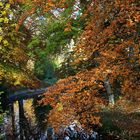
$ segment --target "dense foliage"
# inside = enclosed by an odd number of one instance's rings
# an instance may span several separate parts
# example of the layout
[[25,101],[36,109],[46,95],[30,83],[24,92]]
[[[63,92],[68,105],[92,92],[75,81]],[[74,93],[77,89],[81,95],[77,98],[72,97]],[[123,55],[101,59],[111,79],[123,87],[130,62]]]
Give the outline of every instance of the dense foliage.
[[[27,67],[27,63],[30,58],[27,55],[24,48],[25,48],[24,43],[21,41],[25,39],[23,35],[22,37],[22,34],[15,32],[15,25],[16,21],[13,20],[15,20],[14,9],[9,3],[4,2],[0,2],[0,26],[0,57],[1,55],[0,64],[0,80],[5,81],[10,84],[15,86],[19,86],[19,85],[31,87],[33,86],[35,87],[38,83],[38,81],[32,81],[35,80],[35,79],[28,68]],[[30,74],[30,78],[29,76]]]
[[[100,125],[102,121],[101,118],[102,114],[101,112],[109,107],[127,113],[139,110],[140,92],[140,17],[139,10],[140,4],[139,0],[66,0],[6,0],[0,2],[0,57],[0,80],[14,87],[39,87],[41,82],[46,86],[50,86],[40,101],[40,105],[44,105],[49,106],[50,112],[47,111],[47,115],[43,114],[46,118],[47,125],[53,127],[58,132],[60,128],[64,128],[68,125],[75,121],[79,123],[85,130],[90,130],[96,125]],[[57,62],[59,57],[62,59],[61,62]],[[122,123],[123,130],[126,126]],[[118,121],[114,122],[119,126]],[[72,46],[70,41],[74,42]]]
[[[44,104],[50,103],[54,108],[50,113],[49,120],[54,127],[58,127],[63,124],[65,125],[70,122],[77,120],[86,128],[92,127],[93,124],[99,123],[99,118],[95,115],[98,110],[105,102],[103,98],[104,94],[109,91],[105,85],[105,81],[109,82],[112,88],[112,92],[118,90],[116,85],[119,85],[121,94],[125,96],[131,103],[139,102],[139,87],[140,66],[139,49],[139,9],[139,1],[134,0],[130,1],[118,1],[120,0],[112,1],[106,0],[102,1],[98,0],[99,1],[92,1],[87,7],[87,12],[90,16],[87,22],[86,21],[86,26],[82,34],[79,39],[73,56],[75,60],[70,63],[75,69],[79,69],[79,72],[60,81],[52,87],[50,87],[49,91],[45,94],[46,98],[42,100]],[[117,80],[117,83],[114,82]],[[63,115],[65,111],[65,115]]]

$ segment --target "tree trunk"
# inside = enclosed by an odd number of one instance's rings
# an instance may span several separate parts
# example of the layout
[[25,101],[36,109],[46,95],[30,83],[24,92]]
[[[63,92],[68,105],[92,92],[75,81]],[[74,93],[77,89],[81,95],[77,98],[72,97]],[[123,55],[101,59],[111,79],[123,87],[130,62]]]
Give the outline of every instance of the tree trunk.
[[13,103],[9,105],[10,112],[11,116],[10,114],[11,118],[12,126],[12,139],[15,140],[16,138],[16,134],[15,123],[15,119],[14,108],[14,104]]
[[24,111],[23,104],[23,100],[19,100],[21,101],[18,101],[19,109],[19,127],[20,131],[19,129],[20,136],[20,140],[24,140],[24,136],[23,125],[23,119]]
[[31,140],[33,138],[34,140],[34,136],[30,128],[30,125],[27,118],[26,117],[24,113],[24,107],[23,100],[19,100],[21,101],[18,101],[19,105],[19,120],[20,134],[20,140]]
[[109,105],[114,105],[115,104],[113,91],[112,92],[111,86],[109,80],[110,79],[105,79],[104,84],[104,86],[107,92],[109,103]]

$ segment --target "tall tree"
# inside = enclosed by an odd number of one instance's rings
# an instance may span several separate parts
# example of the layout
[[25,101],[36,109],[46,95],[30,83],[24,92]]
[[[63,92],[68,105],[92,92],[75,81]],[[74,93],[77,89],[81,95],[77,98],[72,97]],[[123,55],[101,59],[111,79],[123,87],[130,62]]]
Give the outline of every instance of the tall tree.
[[0,80],[5,81],[10,84],[12,85],[19,86],[19,85],[31,87],[33,86],[33,87],[37,86],[39,82],[33,75],[27,67],[27,63],[30,58],[27,56],[24,45],[23,40],[25,39],[23,35],[19,33],[15,32],[15,25],[16,21],[14,21],[15,19],[14,10],[14,6],[9,4],[8,0],[7,2],[2,2],[4,1],[0,2],[0,45],[0,50],[1,48],[0,55],[1,56],[0,63]]
[[49,119],[50,122],[57,130],[60,125],[65,125],[72,121],[77,120],[86,128],[88,128],[94,124],[99,123],[99,119],[96,115],[96,112],[98,112],[98,108],[104,104],[106,104],[106,100],[103,99],[103,94],[107,93],[109,98],[109,102],[113,105],[114,101],[113,88],[113,84],[114,80],[118,80],[121,87],[121,93],[125,95],[125,97],[133,99],[131,101],[136,101],[138,102],[140,97],[138,93],[140,88],[139,84],[140,68],[139,45],[139,23],[140,25],[139,8],[140,4],[138,0],[123,0],[125,1],[117,0],[112,1],[108,0],[99,0],[97,1],[90,1],[87,6],[86,12],[89,16],[88,15],[86,26],[83,32],[75,49],[75,52],[73,56],[74,61],[70,63],[75,69],[78,69],[78,74],[77,72],[74,76],[70,76],[64,79],[57,82],[54,86],[50,87],[48,91],[45,95],[45,98],[41,101],[45,104],[51,104],[54,109],[50,112]]

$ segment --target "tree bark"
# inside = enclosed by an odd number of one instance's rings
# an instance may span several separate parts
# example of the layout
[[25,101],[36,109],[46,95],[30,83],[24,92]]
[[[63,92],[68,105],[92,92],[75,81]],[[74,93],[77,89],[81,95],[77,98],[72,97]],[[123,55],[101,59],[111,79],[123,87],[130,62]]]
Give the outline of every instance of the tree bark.
[[19,130],[20,136],[20,140],[24,140],[24,136],[23,125],[23,119],[24,111],[23,104],[23,100],[19,100],[21,101],[18,101],[19,109]]
[[109,81],[110,80],[106,78],[104,82],[104,86],[107,92],[109,103],[109,105],[114,105],[115,104],[113,91],[112,92],[111,86]]
[[16,138],[16,134],[15,123],[15,119],[14,108],[14,104],[13,103],[9,105],[10,112],[11,116],[12,126],[12,139],[15,140]]

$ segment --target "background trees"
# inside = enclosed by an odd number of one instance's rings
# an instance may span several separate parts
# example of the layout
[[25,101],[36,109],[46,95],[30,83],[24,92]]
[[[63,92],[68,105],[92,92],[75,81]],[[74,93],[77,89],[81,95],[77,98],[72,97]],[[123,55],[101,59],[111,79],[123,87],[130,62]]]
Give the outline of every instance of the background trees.
[[[1,28],[0,26],[1,32],[0,36],[1,40],[0,46],[1,50],[0,55],[1,55],[0,66],[0,78],[3,82],[3,84],[5,80],[6,82],[16,86],[20,85],[25,86],[25,85],[30,87],[32,86],[36,86],[38,83],[39,82],[35,80],[35,78],[31,72],[27,67],[27,63],[30,59],[27,55],[25,48],[25,43],[22,41],[25,40],[24,36],[20,33],[15,32],[15,22],[16,24],[14,12],[15,9],[7,2],[0,2],[1,6],[0,5],[1,11]],[[32,81],[33,78],[36,82]],[[29,76],[30,74],[30,78]]]

